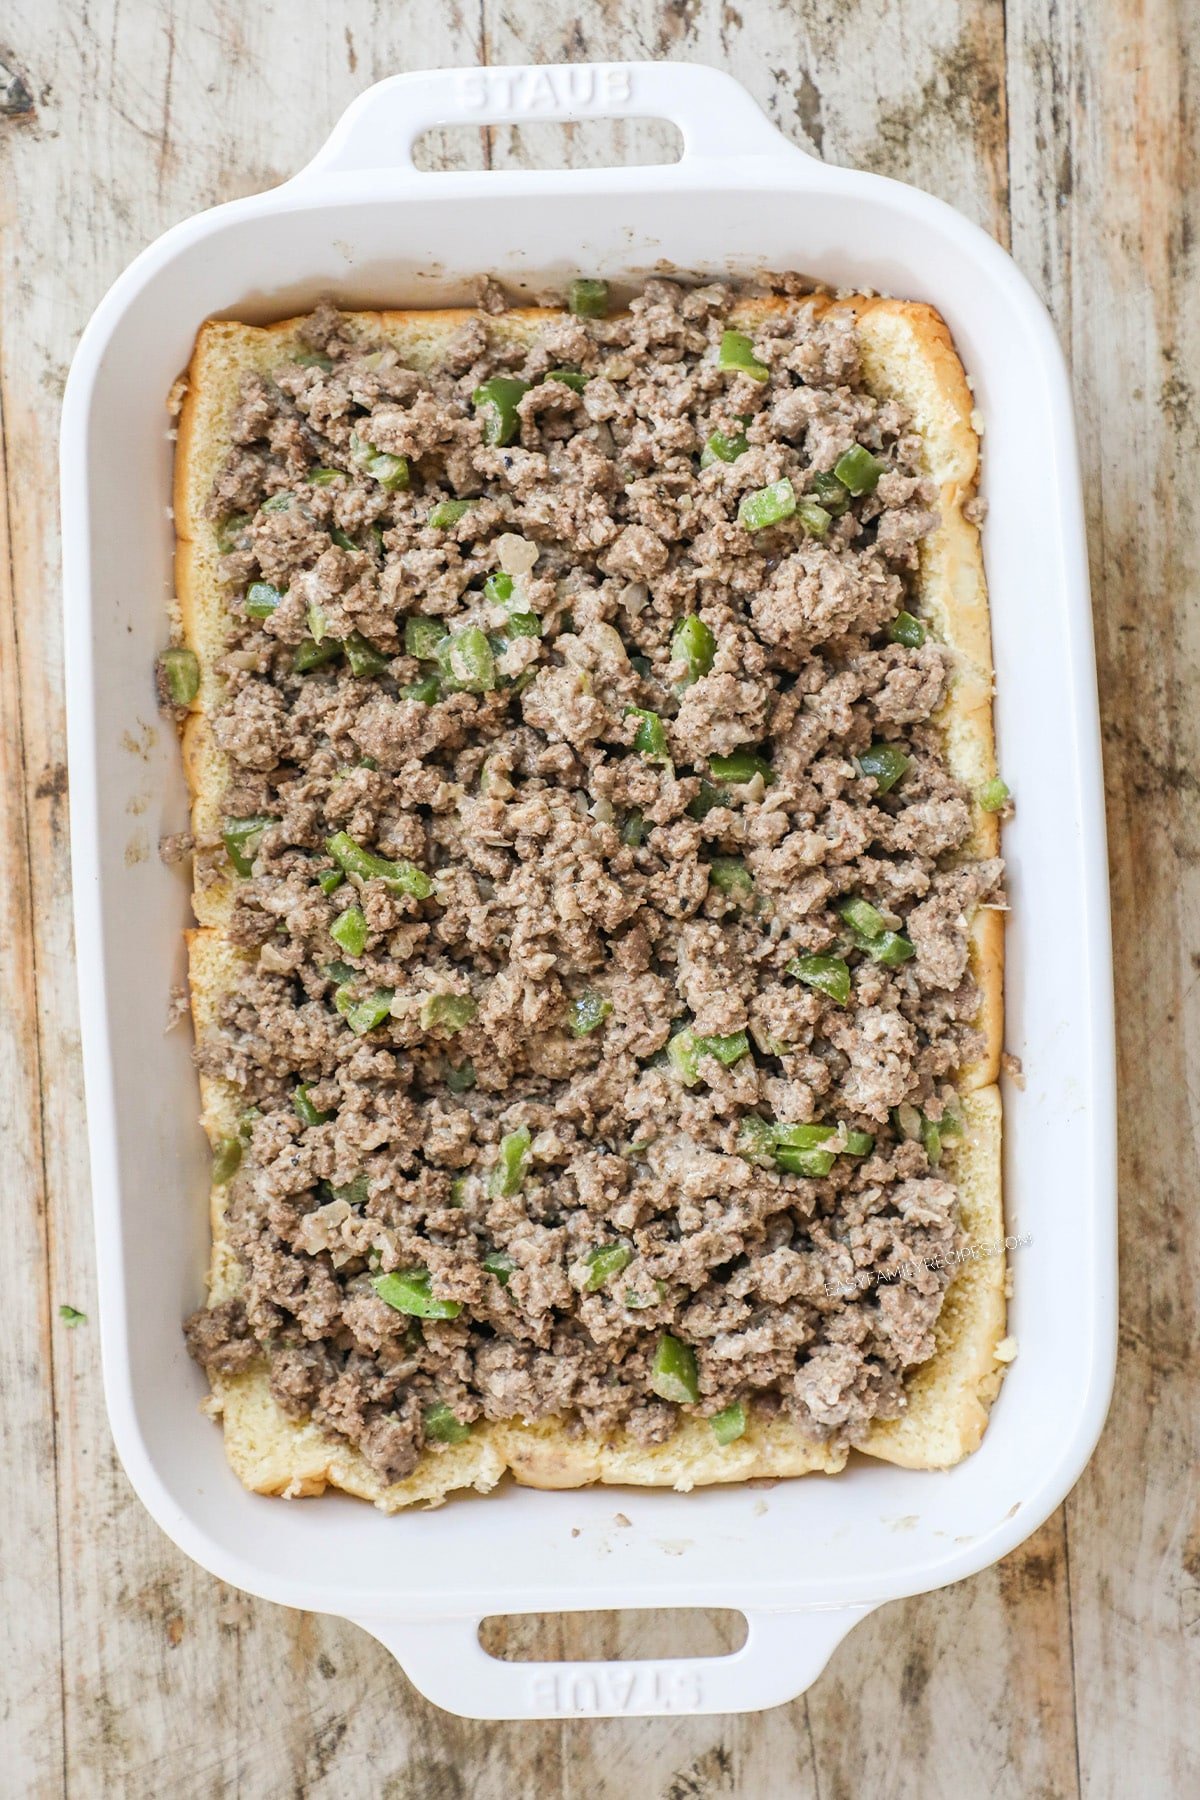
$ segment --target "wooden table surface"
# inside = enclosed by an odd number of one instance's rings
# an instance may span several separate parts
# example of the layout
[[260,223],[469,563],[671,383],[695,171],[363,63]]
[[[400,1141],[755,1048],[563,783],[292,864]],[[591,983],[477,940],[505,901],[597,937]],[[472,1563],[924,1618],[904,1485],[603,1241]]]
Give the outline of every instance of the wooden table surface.
[[[0,34],[0,509],[0,1086],[6,1231],[0,1337],[5,1475],[0,1487],[0,1791],[7,1795],[504,1797],[919,1796],[1200,1794],[1200,1507],[1198,1503],[1196,1126],[1200,1119],[1200,818],[1198,474],[1200,8],[1183,0],[583,0],[450,1],[285,0],[9,0]],[[56,488],[57,412],[70,355],[94,304],[135,252],[175,220],[288,177],[313,153],[346,103],[375,78],[424,65],[673,56],[726,66],[795,140],[830,160],[885,172],[942,194],[1006,244],[1051,307],[1073,366],[1086,481],[1106,759],[1122,1082],[1122,1355],[1111,1419],[1091,1465],[1060,1512],[1005,1562],[949,1590],[885,1607],[852,1632],[808,1696],[763,1716],[529,1725],[464,1723],[423,1702],[382,1648],[349,1623],[288,1612],[227,1589],[181,1557],[145,1515],[114,1459],[101,1394],[70,910]],[[654,128],[542,128],[432,141],[435,164],[615,159],[662,142]],[[588,1652],[714,1645],[719,1626],[702,1615],[670,1629],[644,1618],[510,1627],[508,1645]],[[72,1331],[57,1316],[64,1301],[90,1314]]]

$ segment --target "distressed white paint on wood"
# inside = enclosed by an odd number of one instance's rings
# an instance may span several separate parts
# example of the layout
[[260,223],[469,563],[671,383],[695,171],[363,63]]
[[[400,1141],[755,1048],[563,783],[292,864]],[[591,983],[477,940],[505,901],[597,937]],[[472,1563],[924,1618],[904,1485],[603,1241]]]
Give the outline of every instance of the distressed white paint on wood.
[[19,689],[14,567],[5,495],[6,459],[3,395],[0,389],[0,1129],[4,1171],[5,1229],[4,1275],[0,1282],[0,1433],[4,1472],[0,1493],[0,1739],[7,1778],[30,1784],[60,1779],[63,1751],[59,1615],[59,1553],[56,1497],[55,1356],[68,1354],[65,1327],[56,1328],[47,1281],[45,1191],[42,1164],[44,1137],[37,1010],[37,934],[34,925],[27,810],[26,740]]
[[[1188,1115],[1197,1054],[1196,520],[1192,468],[1200,436],[1189,378],[1200,340],[1195,258],[1197,20],[1178,0],[765,0],[591,0],[569,16],[546,0],[477,0],[443,10],[422,4],[105,0],[58,8],[15,0],[0,45],[0,109],[28,86],[36,109],[0,118],[0,398],[10,511],[0,511],[0,1100],[8,1225],[0,1348],[6,1470],[0,1522],[0,1787],[19,1794],[471,1797],[812,1796],[1184,1793],[1197,1787],[1200,1531],[1195,1508],[1195,1123]],[[114,1461],[103,1417],[94,1323],[69,1333],[55,1318],[63,1300],[95,1312],[69,916],[54,466],[57,403],[73,343],[105,286],[143,244],[178,217],[285,178],[314,152],[343,106],[370,81],[405,67],[586,57],[686,57],[726,65],[805,148],[929,186],[1008,242],[1019,258],[1052,305],[1074,360],[1085,449],[1107,743],[1125,1091],[1125,1358],[1113,1419],[1093,1465],[1067,1506],[1005,1564],[953,1589],[883,1609],[852,1634],[806,1699],[754,1718],[488,1726],[449,1719],[416,1696],[382,1648],[345,1622],[288,1613],[229,1591],[184,1561],[146,1519]],[[481,143],[434,133],[421,148],[427,164],[618,160],[670,150],[661,128],[591,125],[561,134],[495,130]],[[650,1627],[632,1617],[497,1625],[491,1641],[511,1653],[636,1654]],[[682,1628],[679,1648],[711,1649],[718,1625],[701,1615]]]

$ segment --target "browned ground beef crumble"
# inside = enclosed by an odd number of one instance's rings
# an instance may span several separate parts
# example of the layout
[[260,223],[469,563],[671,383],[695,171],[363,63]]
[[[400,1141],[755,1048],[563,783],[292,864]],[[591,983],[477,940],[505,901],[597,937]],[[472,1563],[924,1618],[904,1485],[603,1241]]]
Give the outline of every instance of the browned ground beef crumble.
[[[558,1415],[569,1429],[663,1441],[680,1410],[651,1391],[651,1364],[664,1331],[695,1348],[702,1416],[740,1400],[764,1414],[783,1408],[808,1437],[852,1442],[902,1408],[904,1371],[928,1357],[959,1234],[956,1191],[892,1120],[905,1103],[935,1121],[954,1108],[952,1072],[978,1052],[965,914],[996,894],[1000,863],[953,865],[970,829],[969,798],[947,771],[932,716],[946,693],[946,653],[889,642],[934,505],[904,412],[864,391],[852,324],[791,298],[753,340],[769,381],[718,370],[713,354],[736,296],[652,280],[621,318],[555,321],[526,355],[480,314],[461,327],[431,374],[417,373],[321,307],[303,327],[311,354],[246,380],[210,512],[224,524],[233,619],[214,734],[230,762],[227,816],[272,818],[237,889],[231,933],[251,959],[198,1061],[239,1088],[252,1115],[229,1197],[230,1233],[246,1277],[240,1297],[188,1321],[192,1352],[216,1372],[267,1364],[275,1400],[356,1444],[383,1478],[406,1476],[424,1448],[426,1411],[441,1402],[461,1421]],[[736,521],[739,497],[787,475],[801,495],[856,442],[886,458],[888,471],[816,540],[796,520],[754,533]],[[875,1151],[811,1179],[737,1152],[749,1112],[771,1121],[833,1121],[875,1134]],[[404,697],[434,667],[405,654],[405,620],[415,615],[482,629],[494,643],[495,689]],[[424,900],[354,876],[327,895],[328,837],[341,830],[381,857],[413,861],[436,885]],[[836,901],[864,895],[912,940],[916,956],[892,969],[849,947]],[[471,391],[496,372],[534,379],[508,447],[485,447]],[[344,656],[297,674],[293,657],[320,615],[332,640],[359,633],[387,659],[382,674],[355,675]],[[415,1321],[376,1294],[377,1274],[427,1269],[434,1295],[461,1305],[455,1319]],[[703,1054],[691,1087],[663,1052],[679,1028],[751,1040],[733,1066]],[[845,954],[854,988],[844,1007],[786,972],[800,953]],[[716,638],[712,670],[690,683],[670,646],[673,625],[697,613]],[[481,586],[503,561],[542,635],[521,637]],[[903,747],[911,766],[886,798],[854,758],[878,739]],[[494,1193],[499,1139],[526,1126],[532,1140],[520,1191]],[[746,745],[768,758],[774,780],[721,785],[707,764]],[[458,1033],[420,1020],[429,995],[471,996],[478,1010]],[[410,460],[411,486],[392,492],[362,464],[362,445]],[[334,1001],[393,992],[384,1022],[357,1033]],[[638,752],[634,706],[662,716],[670,760]],[[370,933],[360,957],[331,940],[330,925],[356,902]],[[714,856],[741,858],[754,890],[729,894],[709,879]],[[267,620],[246,617],[244,591],[259,579],[287,592]],[[617,1243],[628,1264],[592,1292],[588,1252]],[[611,1008],[586,1036],[569,1030],[569,1006],[583,994]],[[749,440],[735,461],[698,465],[712,431]],[[196,839],[199,882],[228,876],[221,842]],[[436,502],[473,501],[448,530],[426,522]],[[293,1101],[298,1081],[327,1122],[303,1124]],[[564,367],[590,377],[581,389],[539,376]]]

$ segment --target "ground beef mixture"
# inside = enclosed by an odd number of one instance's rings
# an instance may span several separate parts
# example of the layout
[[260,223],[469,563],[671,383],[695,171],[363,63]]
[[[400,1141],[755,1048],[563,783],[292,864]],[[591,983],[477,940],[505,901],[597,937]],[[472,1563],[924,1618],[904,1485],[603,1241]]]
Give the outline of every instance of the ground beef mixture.
[[560,1418],[567,1430],[662,1442],[685,1411],[719,1419],[719,1438],[781,1408],[809,1438],[849,1442],[902,1409],[904,1372],[927,1357],[960,1237],[955,1189],[938,1168],[939,1143],[955,1130],[954,1071],[978,1050],[965,925],[975,904],[997,899],[998,863],[955,865],[972,818],[931,721],[946,692],[947,655],[910,615],[917,544],[935,520],[905,413],[864,390],[852,322],[789,290],[748,346],[726,338],[734,293],[652,280],[621,317],[559,317],[527,353],[489,310],[470,317],[426,373],[324,307],[303,326],[304,352],[246,380],[210,511],[222,534],[233,618],[214,734],[230,765],[224,841],[196,838],[198,882],[238,877],[230,934],[249,960],[198,1060],[245,1096],[241,1139],[222,1150],[242,1292],[187,1324],[193,1354],[215,1372],[266,1364],[278,1404],[343,1436],[390,1480],[481,1420]]

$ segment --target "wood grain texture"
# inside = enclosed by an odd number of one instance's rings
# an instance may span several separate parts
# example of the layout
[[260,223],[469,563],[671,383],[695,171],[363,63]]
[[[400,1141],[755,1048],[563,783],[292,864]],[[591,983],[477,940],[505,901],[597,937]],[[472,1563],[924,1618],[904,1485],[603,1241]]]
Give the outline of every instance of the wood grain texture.
[[[1200,1512],[1197,1505],[1196,1134],[1200,1119],[1200,790],[1197,413],[1200,16],[1186,0],[587,0],[579,10],[534,0],[456,4],[201,0],[51,6],[18,0],[6,10],[0,54],[0,450],[8,500],[0,509],[0,1080],[8,1226],[0,1347],[6,1480],[0,1522],[0,1786],[6,1794],[428,1800],[557,1794],[587,1800],[880,1796],[1182,1795],[1200,1790]],[[58,399],[74,342],[105,287],[141,246],[179,217],[285,178],[313,153],[342,107],[371,80],[405,67],[589,57],[688,57],[729,67],[788,134],[831,160],[873,168],[937,191],[1011,247],[1053,310],[1074,366],[1087,485],[1109,798],[1123,1093],[1123,1355],[1114,1410],[1096,1457],[1066,1506],[1006,1562],[958,1587],[881,1610],[853,1632],[806,1699],[757,1717],[506,1726],[455,1721],[419,1699],[381,1646],[344,1622],[289,1613],[230,1591],[186,1562],[146,1518],[115,1462],[104,1420],[94,1322],[69,1331],[56,1317],[63,1301],[95,1313],[69,906],[54,460]],[[433,166],[617,159],[667,152],[670,133],[644,125],[429,136],[420,153]],[[498,1623],[490,1641],[503,1654],[638,1654],[655,1622],[634,1617]],[[708,1652],[725,1626],[702,1614],[685,1627],[688,1647]]]
[[53,1326],[47,1267],[46,1191],[43,1164],[45,1144],[38,1012],[25,727],[19,681],[18,619],[11,519],[7,420],[0,386],[0,795],[0,1022],[0,1135],[7,1171],[9,1248],[0,1317],[0,1393],[21,1400],[2,1409],[0,1436],[6,1470],[13,1472],[0,1489],[0,1658],[9,1678],[0,1686],[3,1765],[18,1780],[58,1779],[63,1768],[63,1721],[59,1602],[59,1542],[56,1489],[55,1357],[65,1346]]

